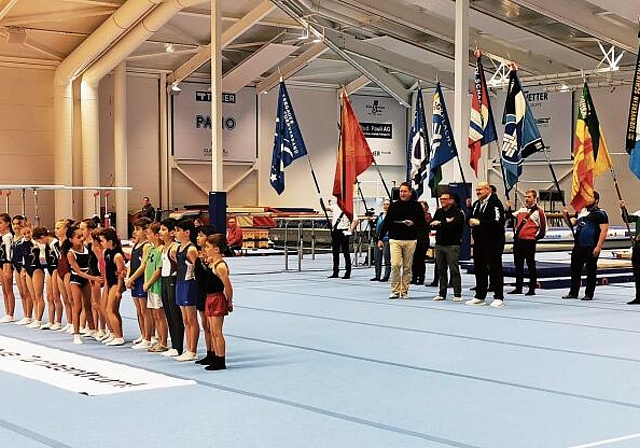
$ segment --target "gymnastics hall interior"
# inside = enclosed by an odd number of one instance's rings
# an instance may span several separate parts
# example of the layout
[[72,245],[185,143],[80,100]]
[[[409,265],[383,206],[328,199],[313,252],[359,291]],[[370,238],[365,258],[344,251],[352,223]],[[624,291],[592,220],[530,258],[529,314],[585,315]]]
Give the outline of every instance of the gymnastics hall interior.
[[[245,447],[545,447],[580,448],[600,446],[623,448],[640,446],[639,335],[640,308],[625,305],[635,292],[633,282],[598,285],[593,302],[560,299],[567,289],[540,289],[535,296],[506,295],[506,307],[498,309],[453,303],[451,289],[446,301],[434,302],[436,288],[412,284],[409,300],[388,300],[389,283],[371,282],[372,267],[354,267],[350,280],[330,279],[331,254],[305,255],[298,272],[296,256],[289,256],[289,270],[284,270],[284,255],[228,258],[234,289],[234,310],[225,320],[228,370],[212,372],[192,363],[180,363],[155,354],[132,350],[130,342],[138,333],[135,311],[128,291],[121,302],[127,346],[110,348],[91,340],[75,346],[70,335],[1,323],[0,380],[3,404],[0,413],[0,446],[27,448],[37,447],[132,446],[143,447],[199,445]],[[132,369],[156,377],[101,390],[73,384],[75,371],[62,369],[49,379],[52,364],[62,365],[76,365],[118,378]],[[463,297],[472,298],[475,279],[463,269]],[[567,254],[541,253],[538,258],[551,264]],[[427,264],[427,279],[433,279],[433,264]],[[201,333],[198,355],[205,354]],[[504,254],[505,265],[512,255]]]

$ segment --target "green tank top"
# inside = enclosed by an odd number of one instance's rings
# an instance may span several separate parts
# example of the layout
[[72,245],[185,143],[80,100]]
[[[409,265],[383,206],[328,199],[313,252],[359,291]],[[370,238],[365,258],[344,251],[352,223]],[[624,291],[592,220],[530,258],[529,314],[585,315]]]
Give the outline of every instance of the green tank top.
[[[145,282],[152,278],[153,274],[158,270],[161,270],[162,266],[162,245],[157,247],[153,247],[148,250],[146,259],[145,278]],[[158,294],[161,294],[161,282],[159,277],[151,286],[148,291]]]

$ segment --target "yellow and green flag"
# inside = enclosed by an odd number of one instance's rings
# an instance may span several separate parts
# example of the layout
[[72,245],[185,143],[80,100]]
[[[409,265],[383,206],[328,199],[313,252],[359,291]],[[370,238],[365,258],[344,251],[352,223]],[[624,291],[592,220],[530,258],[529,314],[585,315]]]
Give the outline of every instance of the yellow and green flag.
[[574,159],[572,183],[571,204],[575,210],[581,210],[585,205],[593,200],[594,182],[595,178],[612,167],[612,163],[606,143],[587,84],[585,82],[583,89],[578,111],[578,116],[576,124],[576,133],[574,143]]

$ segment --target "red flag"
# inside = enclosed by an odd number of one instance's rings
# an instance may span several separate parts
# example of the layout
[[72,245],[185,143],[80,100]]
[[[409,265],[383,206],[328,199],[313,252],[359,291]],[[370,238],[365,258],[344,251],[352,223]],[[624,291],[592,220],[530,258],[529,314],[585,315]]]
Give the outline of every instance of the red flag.
[[342,93],[341,132],[334,181],[333,194],[337,199],[337,203],[349,220],[353,220],[353,191],[357,176],[368,169],[375,161],[356,116],[346,95]]

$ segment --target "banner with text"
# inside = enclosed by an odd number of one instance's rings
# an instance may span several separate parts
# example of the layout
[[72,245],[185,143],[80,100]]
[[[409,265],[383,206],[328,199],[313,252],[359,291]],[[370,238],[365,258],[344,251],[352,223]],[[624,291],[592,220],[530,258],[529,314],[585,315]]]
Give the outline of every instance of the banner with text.
[[101,360],[57,349],[53,349],[7,337],[0,336],[0,370],[35,380],[70,391],[92,396],[197,384],[192,380],[184,380],[113,362]]
[[[211,93],[208,89],[208,84],[182,82],[180,86],[181,90],[180,94],[173,96],[173,138],[174,158],[181,159],[211,160],[211,143],[212,133],[211,110]],[[223,146],[223,160],[252,162],[256,159],[257,149],[257,135],[256,131],[257,121],[256,93],[255,88],[247,87],[236,93],[222,93],[222,121],[219,125],[223,128],[222,142]]]
[[406,110],[393,98],[356,95],[350,95],[350,101],[362,128],[365,136],[376,161],[379,165],[396,166],[406,166],[406,145],[407,119]]

